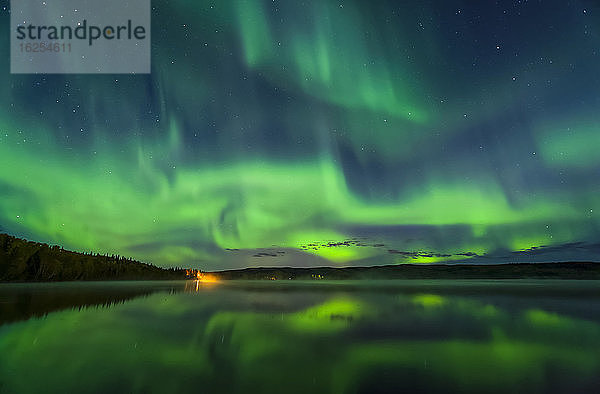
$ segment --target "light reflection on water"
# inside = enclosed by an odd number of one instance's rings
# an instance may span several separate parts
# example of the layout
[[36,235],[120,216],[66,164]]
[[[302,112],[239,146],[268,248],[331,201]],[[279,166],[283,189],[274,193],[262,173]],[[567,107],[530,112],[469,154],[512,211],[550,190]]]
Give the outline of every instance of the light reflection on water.
[[0,392],[273,392],[332,392],[336,393],[379,392],[598,392],[600,385],[600,283],[577,281],[409,281],[324,283],[240,282],[214,283],[191,281],[187,282],[87,283],[15,285],[0,285],[0,383]]

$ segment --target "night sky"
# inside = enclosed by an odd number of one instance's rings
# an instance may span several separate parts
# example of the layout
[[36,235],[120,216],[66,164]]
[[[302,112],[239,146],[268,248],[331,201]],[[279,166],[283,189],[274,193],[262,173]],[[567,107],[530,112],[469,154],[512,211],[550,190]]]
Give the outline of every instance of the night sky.
[[[394,263],[600,260],[600,2],[596,1],[238,1],[154,0],[152,11],[152,73],[148,75],[10,75],[8,55],[0,59],[0,231],[77,250],[120,254],[160,265],[220,269],[250,266],[373,265]],[[10,18],[8,3],[0,0],[0,24],[7,34]],[[9,54],[9,34],[0,35],[0,49]]]

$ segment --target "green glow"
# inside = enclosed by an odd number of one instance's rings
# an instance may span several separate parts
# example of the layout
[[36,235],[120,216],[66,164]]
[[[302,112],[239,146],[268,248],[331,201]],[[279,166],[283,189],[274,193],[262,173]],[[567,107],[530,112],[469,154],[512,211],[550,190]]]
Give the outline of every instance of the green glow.
[[[375,40],[367,40],[359,33],[361,25],[365,23],[360,16],[358,10],[348,7],[343,15],[339,15],[339,5],[326,2],[312,4],[310,14],[316,16],[308,27],[290,23],[278,28],[275,34],[269,34],[270,24],[264,19],[264,12],[259,4],[254,2],[242,2],[239,11],[241,16],[240,33],[248,65],[266,71],[267,76],[276,80],[282,78],[291,80],[307,93],[343,107],[373,110],[421,124],[427,120],[427,113],[422,107],[424,92],[410,87],[408,82],[416,73],[406,65],[393,73],[382,61],[375,63],[371,61],[373,54],[385,55],[384,49]],[[344,34],[335,34],[340,30]]]
[[569,320],[562,318],[556,314],[546,312],[542,310],[530,310],[526,312],[526,318],[530,320],[534,324],[554,326],[564,326],[568,324]]
[[443,306],[446,302],[444,298],[438,295],[432,294],[422,294],[413,296],[413,302],[418,305],[428,308],[435,308]]
[[[7,76],[0,98],[0,231],[81,251],[122,254],[161,265],[219,269],[263,265],[347,265],[439,262],[465,260],[476,254],[501,263],[511,259],[509,253],[543,245],[554,246],[574,242],[597,242],[600,226],[600,191],[597,181],[598,156],[597,87],[586,70],[566,71],[565,63],[597,69],[588,47],[567,45],[578,40],[579,27],[565,23],[555,40],[517,41],[527,48],[495,49],[494,38],[467,40],[463,13],[448,18],[425,3],[416,8],[403,3],[396,8],[364,2],[262,2],[247,0],[220,3],[175,0],[152,14],[156,25],[177,25],[153,36],[153,73],[147,77]],[[593,252],[581,255],[573,251],[551,256],[548,260],[597,259]],[[341,243],[358,236],[366,246],[302,247],[308,244]],[[289,251],[269,259],[251,258],[254,249]],[[509,50],[545,59],[534,66],[523,56],[506,57]]]
[[364,316],[366,312],[364,311],[365,307],[362,302],[348,298],[335,298],[327,301],[323,304],[312,307],[304,311],[299,312],[290,316],[289,321],[290,326],[297,330],[304,331],[336,331],[347,327],[350,322]]
[[434,343],[422,343],[406,342],[367,346],[353,349],[348,355],[349,360],[343,371],[346,376],[355,378],[340,380],[339,392],[343,392],[351,388],[369,373],[384,365],[388,367],[392,364],[396,370],[415,368],[415,359],[427,360],[427,368],[443,382],[451,381],[457,386],[473,392],[491,387],[517,388],[522,386],[522,382],[527,381],[532,388],[543,383],[544,371],[542,367],[533,367],[542,365],[549,360],[565,365],[569,364],[590,374],[597,367],[597,363],[593,358],[584,356],[581,351],[563,347],[555,348],[516,341],[494,341],[490,343],[463,342],[458,340]]
[[260,63],[263,59],[272,55],[271,50],[272,39],[269,30],[268,22],[263,9],[259,2],[253,2],[241,0],[236,3],[237,4],[241,36],[245,52],[245,56],[246,62],[250,65],[254,65]]
[[547,165],[554,167],[564,168],[572,167],[577,168],[594,167],[598,165],[598,156],[597,147],[600,146],[600,124],[595,121],[591,121],[587,122],[579,120],[574,122],[572,121],[557,125],[553,124],[544,126],[537,134],[537,142],[543,158]]
[[[321,292],[276,292],[265,287],[260,291],[249,291],[224,285],[203,289],[198,294],[156,294],[106,308],[93,308],[52,313],[46,317],[0,327],[0,370],[5,390],[27,393],[53,389],[79,392],[118,383],[129,391],[186,391],[193,385],[204,390],[235,392],[251,386],[268,393],[287,391],[300,393],[314,390],[313,378],[325,392],[341,393],[372,384],[389,371],[394,371],[394,382],[409,381],[432,390],[453,388],[462,392],[481,392],[494,385],[510,391],[536,390],[548,382],[547,368],[557,368],[556,379],[575,379],[579,382],[594,382],[600,365],[596,349],[600,343],[600,327],[597,322],[569,315],[567,306],[560,312],[553,312],[534,306],[537,299],[525,295],[509,307],[488,303],[488,290],[462,297],[433,293],[410,294],[373,291],[348,292],[341,290],[330,296]],[[71,356],[68,362],[56,363],[56,353]],[[551,289],[557,284],[531,284]]]
[[[373,225],[423,225],[440,226],[462,224],[473,228],[472,239],[466,245],[450,245],[439,252],[456,253],[466,249],[482,254],[500,242],[514,250],[555,242],[568,242],[575,233],[555,232],[551,238],[541,223],[578,219],[581,213],[550,198],[532,200],[517,208],[509,204],[502,191],[493,182],[477,185],[431,179],[429,186],[415,189],[403,198],[393,203],[375,203],[363,201],[349,189],[339,167],[332,161],[325,159],[292,163],[245,161],[223,165],[206,166],[201,169],[179,166],[169,178],[148,160],[139,160],[147,154],[137,148],[134,156],[118,156],[99,149],[92,162],[80,162],[76,156],[61,153],[48,142],[46,152],[34,152],[24,145],[8,149],[8,144],[0,145],[2,170],[0,181],[12,187],[11,192],[3,198],[1,213],[4,224],[30,231],[43,240],[62,243],[74,249],[126,254],[168,265],[219,259],[206,251],[186,245],[187,237],[175,236],[178,228],[187,228],[189,239],[205,239],[220,248],[264,248],[273,245],[296,248],[312,242],[342,241],[351,235],[340,231],[340,226]],[[376,248],[342,246],[307,251],[334,262],[345,263],[382,253]],[[174,150],[180,143],[177,125],[172,123],[163,149]],[[433,256],[408,259],[412,262],[432,262],[464,257],[443,258]],[[17,138],[16,126],[3,125],[8,139]],[[493,233],[498,226],[512,229],[498,240]],[[140,251],[136,244],[159,242],[155,248]],[[417,250],[428,250],[432,247],[424,242]]]

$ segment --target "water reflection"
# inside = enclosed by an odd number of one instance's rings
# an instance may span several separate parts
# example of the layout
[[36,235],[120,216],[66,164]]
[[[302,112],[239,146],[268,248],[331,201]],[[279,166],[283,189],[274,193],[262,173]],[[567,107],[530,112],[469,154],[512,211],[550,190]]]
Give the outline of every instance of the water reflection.
[[167,292],[172,293],[184,290],[181,281],[137,282],[124,282],[78,282],[22,284],[0,284],[0,325],[33,317],[42,317],[51,312],[67,309],[79,309],[93,307],[109,307],[116,304],[123,303],[134,298],[146,296],[156,292]]
[[[0,327],[0,391],[13,392],[299,392],[355,393],[360,392],[496,392],[519,391],[542,392],[597,392],[600,387],[600,315],[592,313],[600,307],[599,285],[573,282],[531,282],[524,291],[523,283],[507,282],[497,287],[470,282],[457,289],[457,283],[411,283],[406,285],[352,284],[347,285],[248,283],[216,283],[190,281],[158,285],[157,290],[109,308],[66,310],[49,314],[43,319],[32,319]],[[576,289],[589,286],[579,294]]]

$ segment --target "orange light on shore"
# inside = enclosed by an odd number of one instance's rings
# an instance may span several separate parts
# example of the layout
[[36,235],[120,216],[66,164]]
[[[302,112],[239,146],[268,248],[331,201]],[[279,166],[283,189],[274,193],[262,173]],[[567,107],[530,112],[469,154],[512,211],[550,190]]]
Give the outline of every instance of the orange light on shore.
[[211,283],[218,282],[218,278],[214,275],[202,273],[203,272],[198,272],[197,275],[197,280],[201,282],[207,283]]

